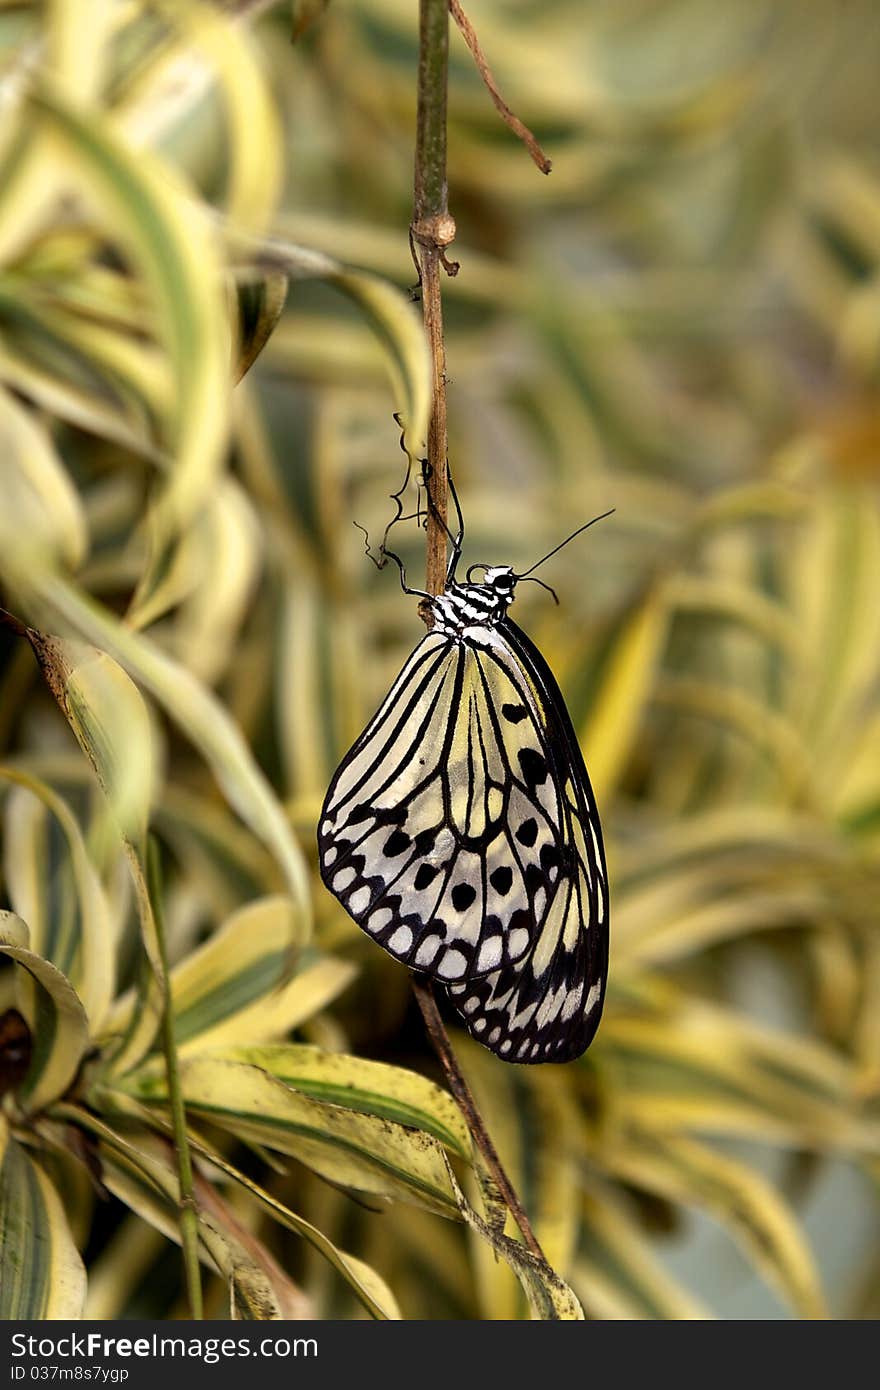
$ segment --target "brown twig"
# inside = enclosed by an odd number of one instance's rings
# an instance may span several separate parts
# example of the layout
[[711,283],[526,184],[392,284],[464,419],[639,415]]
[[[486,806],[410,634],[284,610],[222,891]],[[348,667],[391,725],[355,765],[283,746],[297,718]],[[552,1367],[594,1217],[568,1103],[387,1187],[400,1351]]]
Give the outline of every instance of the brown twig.
[[447,463],[446,364],[440,280],[441,264],[451,273],[458,271],[446,259],[446,249],[455,237],[455,223],[448,210],[446,166],[447,83],[448,61],[448,14],[446,0],[420,0],[420,37],[416,144],[414,174],[414,210],[410,241],[418,264],[424,324],[432,363],[432,404],[427,445],[427,484],[429,500],[427,527],[426,587],[432,594],[441,592],[445,584],[448,498]]
[[[414,216],[409,234],[419,273],[424,321],[433,369],[432,411],[429,427],[426,483],[429,497],[426,543],[426,587],[431,594],[442,593],[446,579],[448,482],[447,452],[446,365],[442,310],[440,267],[454,274],[459,267],[448,262],[444,253],[455,236],[455,224],[448,210],[446,168],[446,127],[448,56],[448,0],[420,0],[420,37],[417,124],[414,182]],[[440,1060],[451,1091],[464,1114],[471,1135],[489,1173],[518,1226],[528,1249],[539,1259],[545,1260],[516,1192],[506,1174],[454,1054],[430,984],[413,973],[412,986],[430,1038]]]
[[549,174],[552,167],[551,160],[547,157],[533,134],[507,105],[501,96],[472,24],[457,0],[448,0],[448,7],[473,56],[481,76],[500,115],[509,128],[525,145],[532,159],[542,173]]
[[473,1139],[500,1194],[519,1228],[526,1246],[537,1258],[546,1263],[546,1258],[535,1236],[527,1215],[505,1171],[468,1085],[461,1071],[436,1002],[431,982],[413,973],[411,979],[413,991],[423,1016],[428,1034],[444,1070],[450,1089],[464,1116]]
[[0,625],[7,627],[17,635],[26,638],[30,637],[30,629],[16,617],[4,609],[0,608]]

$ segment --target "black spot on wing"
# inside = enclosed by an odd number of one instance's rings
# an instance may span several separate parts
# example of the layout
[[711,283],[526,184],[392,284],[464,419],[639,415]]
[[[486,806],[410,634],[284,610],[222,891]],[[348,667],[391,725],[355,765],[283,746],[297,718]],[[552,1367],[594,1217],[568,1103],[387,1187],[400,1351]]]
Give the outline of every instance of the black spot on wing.
[[503,896],[509,892],[513,881],[513,872],[509,866],[504,865],[496,868],[489,876],[489,881],[496,892]]
[[542,868],[547,872],[560,865],[562,856],[557,845],[551,842],[542,845],[540,852],[540,860]]
[[421,891],[428,887],[440,871],[438,866],[427,863],[422,863],[417,872],[414,879],[414,886],[416,890]]
[[528,848],[533,847],[536,842],[538,833],[538,824],[534,817],[530,817],[521,823],[516,832],[516,838],[519,843]]
[[523,704],[504,703],[501,707],[502,716],[510,723],[516,724],[522,721],[527,715],[527,709]]
[[410,846],[412,842],[410,836],[397,828],[390,836],[383,846],[383,854],[389,858],[394,858],[404,853]]
[[528,747],[518,751],[518,759],[522,772],[523,779],[527,787],[533,789],[545,782],[548,775],[548,766],[547,761],[543,754],[535,749]]
[[544,872],[536,863],[530,863],[525,866],[524,873],[525,884],[528,892],[531,896],[540,888],[544,887],[546,883]]
[[518,908],[512,915],[510,921],[510,930],[524,929],[531,934],[532,926],[532,917],[530,912],[524,908]]
[[459,883],[454,886],[451,892],[451,901],[454,908],[459,912],[464,912],[473,904],[477,896],[476,890],[470,883]]

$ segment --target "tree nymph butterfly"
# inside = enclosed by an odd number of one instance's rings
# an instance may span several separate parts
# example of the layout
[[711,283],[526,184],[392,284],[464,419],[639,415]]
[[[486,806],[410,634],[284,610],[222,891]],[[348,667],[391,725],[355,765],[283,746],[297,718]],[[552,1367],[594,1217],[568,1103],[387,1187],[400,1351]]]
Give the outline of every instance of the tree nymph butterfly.
[[321,878],[361,928],[397,960],[443,986],[471,1035],[504,1060],[521,1063],[562,1062],[582,1055],[595,1034],[602,1010],[608,967],[608,885],[600,823],[583,757],[559,687],[541,653],[507,614],[516,588],[542,560],[521,575],[508,566],[470,566],[465,583],[455,579],[464,530],[459,509],[459,534],[453,539],[445,592],[437,597],[408,586],[400,557],[382,548],[399,566],[403,591],[420,596],[434,623],[416,646],[374,717],[343,759],[329,787],[318,826]]

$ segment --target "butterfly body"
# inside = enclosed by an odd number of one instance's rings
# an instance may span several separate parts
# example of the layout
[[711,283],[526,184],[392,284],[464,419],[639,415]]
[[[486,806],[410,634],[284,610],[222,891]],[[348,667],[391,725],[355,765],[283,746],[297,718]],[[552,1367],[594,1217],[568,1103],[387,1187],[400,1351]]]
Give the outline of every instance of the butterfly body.
[[322,879],[360,926],[399,961],[443,984],[471,1035],[506,1060],[530,1063],[570,1060],[585,1051],[599,1022],[607,975],[608,943],[607,877],[599,821],[583,758],[558,685],[538,649],[507,615],[518,577],[509,566],[487,567],[483,582],[450,582],[444,594],[425,598],[433,620],[375,715],[338,768],[325,799],[317,835]]

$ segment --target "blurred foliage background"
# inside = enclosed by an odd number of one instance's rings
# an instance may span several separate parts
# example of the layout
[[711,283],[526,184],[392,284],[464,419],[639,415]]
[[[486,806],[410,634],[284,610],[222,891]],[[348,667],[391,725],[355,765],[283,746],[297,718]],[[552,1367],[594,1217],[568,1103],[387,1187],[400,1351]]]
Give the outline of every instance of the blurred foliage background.
[[[137,964],[161,906],[170,943],[183,1076],[199,1163],[208,1310],[296,1316],[519,1317],[529,1307],[467,1202],[480,1205],[472,1155],[422,1034],[404,972],[364,937],[317,881],[314,825],[331,772],[422,632],[414,604],[366,560],[354,520],[379,538],[403,471],[393,410],[403,411],[414,448],[423,436],[428,383],[409,260],[417,23],[416,0],[0,3],[0,569],[4,603],[31,631],[0,630],[3,856],[0,1000],[6,1146],[0,1193],[7,1249],[41,1234],[54,1254],[3,1306],[108,1317],[184,1315],[154,987]],[[467,561],[530,563],[581,521],[613,505],[616,514],[551,562],[559,609],[539,589],[518,594],[516,617],[545,652],[564,689],[602,808],[612,879],[612,966],[605,1020],[587,1057],[561,1069],[508,1067],[455,1034],[463,1064],[552,1264],[593,1318],[877,1317],[880,1040],[880,535],[880,160],[876,141],[880,16],[870,0],[613,0],[472,0],[467,8],[503,92],[554,159],[544,179],[499,120],[460,37],[452,31],[448,178],[461,273],[446,282],[451,462],[468,523]],[[146,889],[146,821],[162,847],[162,890]],[[22,1018],[35,1037],[30,1069],[14,1068]],[[423,540],[414,523],[398,543],[416,574]],[[448,1155],[469,1199],[447,1185]]]

